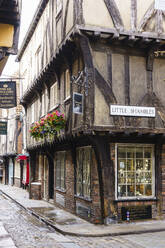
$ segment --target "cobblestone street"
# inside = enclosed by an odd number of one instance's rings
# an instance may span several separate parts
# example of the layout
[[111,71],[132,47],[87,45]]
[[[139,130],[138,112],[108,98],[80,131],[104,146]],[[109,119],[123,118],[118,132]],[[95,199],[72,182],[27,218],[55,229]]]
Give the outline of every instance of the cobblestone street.
[[[81,237],[65,236],[56,232],[50,227],[41,222],[33,216],[22,209],[10,200],[2,195],[0,195],[1,204],[0,207],[0,220],[11,237],[16,247],[21,248],[36,248],[34,247],[43,248],[81,248],[79,247],[88,248],[133,248],[165,248],[165,232],[155,233],[142,234],[138,235],[131,235],[111,237],[107,237],[89,238]],[[15,246],[1,246],[9,248]]]

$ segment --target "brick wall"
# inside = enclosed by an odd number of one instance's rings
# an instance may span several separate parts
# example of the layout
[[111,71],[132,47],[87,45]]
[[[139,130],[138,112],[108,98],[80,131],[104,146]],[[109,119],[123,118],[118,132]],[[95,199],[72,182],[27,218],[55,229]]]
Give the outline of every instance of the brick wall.
[[[82,216],[82,215],[80,216],[89,220],[94,223],[101,223],[101,212],[100,199],[99,184],[97,168],[97,160],[96,162],[94,151],[92,151],[92,158],[91,179],[91,200],[88,200],[75,196],[74,187],[74,166],[72,158],[71,151],[67,151],[66,154],[66,191],[64,192],[60,191],[55,188],[54,195],[55,200],[55,204],[59,206],[60,207],[64,208],[72,213],[76,214],[76,204],[80,204],[81,205],[85,208],[90,209],[90,213],[88,217]],[[62,204],[58,204],[56,200],[56,196],[58,196],[58,201],[60,199]],[[59,197],[61,194],[61,200]]]
[[75,211],[75,206],[74,189],[74,165],[72,160],[71,151],[68,151],[66,154],[66,193],[65,198],[66,204],[65,202],[65,207],[70,210],[70,212],[74,213]]

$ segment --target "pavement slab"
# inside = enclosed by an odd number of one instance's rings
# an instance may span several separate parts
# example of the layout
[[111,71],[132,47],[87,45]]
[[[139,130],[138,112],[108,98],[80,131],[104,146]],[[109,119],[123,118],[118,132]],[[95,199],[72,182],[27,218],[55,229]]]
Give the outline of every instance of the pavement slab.
[[[42,200],[33,200],[29,199],[29,193],[25,190],[18,188],[14,186],[0,184],[0,192],[7,197],[8,197],[16,203],[18,204],[26,210],[31,213],[42,221],[46,223],[62,234],[67,235],[90,237],[116,236],[121,235],[136,234],[152,232],[165,231],[165,220],[155,220],[136,222],[130,222],[128,223],[124,222],[120,224],[98,225],[93,224],[74,215],[64,210],[57,207],[53,204]],[[53,238],[58,240],[58,236]]]

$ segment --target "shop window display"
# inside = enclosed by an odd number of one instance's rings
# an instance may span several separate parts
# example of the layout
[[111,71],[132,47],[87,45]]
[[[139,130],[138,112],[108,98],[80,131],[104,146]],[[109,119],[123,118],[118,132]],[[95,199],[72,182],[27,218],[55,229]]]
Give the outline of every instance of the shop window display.
[[136,145],[133,144],[129,145],[118,145],[117,150],[117,197],[120,198],[129,198],[134,197],[138,198],[145,197],[153,197],[154,195],[154,175],[153,152],[153,146],[151,145]]

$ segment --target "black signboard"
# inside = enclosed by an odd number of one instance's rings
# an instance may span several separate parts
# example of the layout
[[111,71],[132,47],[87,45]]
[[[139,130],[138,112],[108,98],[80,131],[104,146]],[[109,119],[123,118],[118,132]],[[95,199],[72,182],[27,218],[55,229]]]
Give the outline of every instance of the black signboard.
[[0,83],[0,108],[9,109],[7,108],[12,108],[16,106],[16,82],[14,81],[3,81],[1,82]]
[[0,121],[0,135],[7,135],[7,122],[4,122]]

